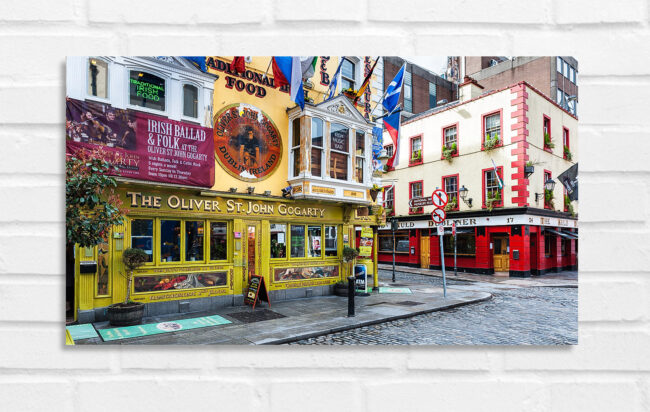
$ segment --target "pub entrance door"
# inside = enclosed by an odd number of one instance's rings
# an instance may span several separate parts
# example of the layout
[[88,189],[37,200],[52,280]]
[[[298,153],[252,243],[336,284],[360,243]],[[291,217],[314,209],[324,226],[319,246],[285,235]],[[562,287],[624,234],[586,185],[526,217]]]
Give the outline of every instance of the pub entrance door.
[[420,267],[428,269],[430,265],[430,236],[420,236]]
[[247,287],[251,275],[260,275],[261,270],[260,242],[261,238],[260,233],[260,222],[245,222],[246,230],[246,239],[244,243],[244,249],[245,253],[244,260],[245,264],[244,271],[244,287]]
[[493,252],[494,272],[509,272],[509,239],[508,235],[504,234],[505,235],[494,235],[492,238],[493,248]]

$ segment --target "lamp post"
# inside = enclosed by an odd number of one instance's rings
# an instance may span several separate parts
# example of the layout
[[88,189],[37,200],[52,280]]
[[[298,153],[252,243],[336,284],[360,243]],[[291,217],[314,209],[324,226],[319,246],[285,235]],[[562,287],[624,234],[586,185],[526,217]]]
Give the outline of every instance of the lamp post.
[[468,191],[468,189],[463,185],[459,190],[460,196],[464,203],[470,208],[472,208],[472,198],[467,199]]
[[[556,182],[552,179],[550,178],[545,181],[544,186],[545,191],[553,192]],[[538,203],[539,199],[539,197],[542,197],[546,194],[543,192],[541,193],[535,193],[535,202]]]

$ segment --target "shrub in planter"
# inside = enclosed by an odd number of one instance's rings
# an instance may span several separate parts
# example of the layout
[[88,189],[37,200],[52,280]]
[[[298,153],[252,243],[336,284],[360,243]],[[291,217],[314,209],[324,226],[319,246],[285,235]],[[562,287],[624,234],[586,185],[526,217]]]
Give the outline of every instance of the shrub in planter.
[[485,137],[484,145],[484,150],[489,152],[490,151],[499,145],[500,142],[498,134],[491,135],[493,136],[487,135]]
[[443,144],[442,151],[442,155],[447,161],[451,162],[453,157],[456,153],[456,143],[453,143],[450,148],[444,145]]
[[564,146],[564,158],[569,161],[572,161],[572,154],[570,150],[567,146]]
[[524,172],[526,176],[527,177],[533,174],[534,172],[534,167],[533,163],[529,161],[529,162],[526,163],[524,168]]
[[551,136],[547,133],[545,133],[544,136],[544,148],[553,149],[555,146],[553,142],[552,141]]
[[144,304],[136,302],[130,301],[130,294],[132,283],[133,271],[144,264],[149,258],[148,254],[141,249],[133,248],[128,248],[123,251],[122,260],[128,272],[127,278],[128,280],[126,296],[124,302],[110,305],[107,312],[110,324],[117,326],[125,326],[138,324],[141,322],[144,312]]

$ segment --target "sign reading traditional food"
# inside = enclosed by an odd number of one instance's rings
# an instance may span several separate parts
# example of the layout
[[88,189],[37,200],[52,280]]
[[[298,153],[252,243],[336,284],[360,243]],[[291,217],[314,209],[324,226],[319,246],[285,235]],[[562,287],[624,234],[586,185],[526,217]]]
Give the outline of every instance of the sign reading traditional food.
[[241,180],[253,182],[263,180],[272,174],[279,166],[282,154],[282,141],[280,133],[271,119],[260,109],[252,105],[241,103],[225,106],[214,118],[214,143],[216,158],[221,166],[231,175]]

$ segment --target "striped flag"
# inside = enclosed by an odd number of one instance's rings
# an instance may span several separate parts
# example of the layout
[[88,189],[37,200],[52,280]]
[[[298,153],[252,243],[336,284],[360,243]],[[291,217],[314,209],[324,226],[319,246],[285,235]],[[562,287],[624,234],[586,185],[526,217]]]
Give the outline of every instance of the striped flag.
[[290,85],[290,94],[291,100],[300,105],[301,109],[304,109],[304,93],[302,79],[302,68],[300,58],[297,56],[274,56],[272,63],[273,70],[276,87],[280,87],[286,85]]
[[369,84],[370,79],[379,59],[380,58],[377,58],[374,63],[372,67],[358,91],[354,100],[354,105],[364,93]]
[[342,64],[343,59],[341,57],[339,64],[335,73],[329,86],[326,100],[331,99],[334,95],[336,91],[339,75]]
[[393,142],[394,146],[394,150],[393,157],[389,159],[387,163],[389,167],[394,167],[398,165],[399,160],[399,156],[400,128],[401,110],[398,110],[390,115],[383,118],[383,122],[385,127]]
[[309,79],[314,76],[317,60],[317,56],[301,56],[300,59],[301,60],[302,76],[303,79]]

